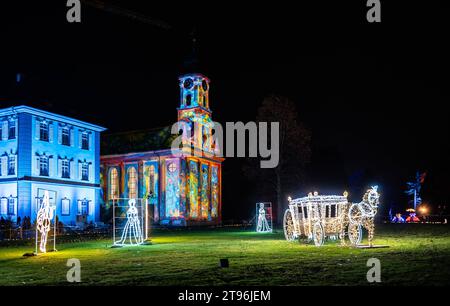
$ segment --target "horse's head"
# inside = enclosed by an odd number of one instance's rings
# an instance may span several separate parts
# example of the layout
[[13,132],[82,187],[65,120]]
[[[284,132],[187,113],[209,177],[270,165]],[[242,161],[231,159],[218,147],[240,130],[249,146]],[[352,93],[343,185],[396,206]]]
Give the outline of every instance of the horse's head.
[[378,186],[372,186],[366,193],[364,196],[363,200],[372,206],[373,208],[377,208],[379,203],[379,198],[380,196],[377,190],[378,188]]

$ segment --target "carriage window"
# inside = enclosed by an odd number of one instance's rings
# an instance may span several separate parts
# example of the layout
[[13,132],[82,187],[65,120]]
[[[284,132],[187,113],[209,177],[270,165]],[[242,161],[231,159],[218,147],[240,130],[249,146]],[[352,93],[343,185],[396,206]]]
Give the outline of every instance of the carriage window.
[[331,205],[330,210],[330,217],[337,217],[337,206],[335,205]]
[[308,218],[308,210],[307,206],[303,206],[305,207],[301,210],[301,213],[303,213],[303,218]]

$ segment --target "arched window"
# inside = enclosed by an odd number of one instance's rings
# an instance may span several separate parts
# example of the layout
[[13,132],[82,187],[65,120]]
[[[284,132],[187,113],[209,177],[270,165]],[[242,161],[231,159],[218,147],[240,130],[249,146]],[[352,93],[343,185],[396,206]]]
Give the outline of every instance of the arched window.
[[190,94],[189,93],[186,97],[186,106],[191,106],[192,99],[192,95]]
[[112,168],[110,172],[109,182],[110,188],[110,198],[113,199],[118,198],[119,194],[119,188],[118,190],[119,185],[118,178],[118,172],[116,168]]
[[155,194],[155,169],[154,165],[151,165],[149,169],[149,194],[153,197]]
[[128,197],[133,199],[136,198],[137,198],[137,173],[135,167],[129,167],[127,173],[128,171]]

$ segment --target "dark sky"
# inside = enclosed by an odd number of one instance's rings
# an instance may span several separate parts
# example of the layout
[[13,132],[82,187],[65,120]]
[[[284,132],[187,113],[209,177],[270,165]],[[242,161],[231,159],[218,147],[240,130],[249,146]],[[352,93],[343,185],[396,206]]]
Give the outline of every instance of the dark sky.
[[[245,6],[242,2],[170,2],[165,8],[147,3],[152,1],[107,1],[110,8],[121,7],[123,15],[82,4],[82,24],[67,24],[65,1],[49,1],[37,4],[33,1],[15,1],[17,7],[7,7],[0,3],[0,107],[16,104],[10,98],[19,95],[28,104],[103,125],[112,132],[163,126],[174,122],[179,101],[178,76],[185,71],[183,64],[192,47],[190,34],[195,28],[200,71],[211,78],[211,105],[214,119],[220,122],[254,120],[257,109],[265,95],[276,94],[287,96],[296,102],[300,117],[313,134],[313,157],[306,182],[298,187],[298,196],[315,188],[322,192],[342,190],[355,180],[364,184],[379,184],[384,196],[385,207],[395,204],[401,206],[407,201],[402,194],[405,181],[418,170],[428,172],[423,199],[434,205],[449,204],[449,113],[446,106],[449,100],[448,22],[443,7],[436,1],[382,3],[382,24],[367,24],[365,1],[342,1],[286,4],[281,1],[265,5],[261,1]],[[240,161],[228,159],[225,164],[224,205],[242,205],[252,207],[255,201],[261,200],[244,179],[234,180],[228,178],[240,177]],[[169,25],[167,29],[127,17],[125,10],[139,13],[153,21],[159,20]],[[20,90],[15,82],[15,75],[19,72],[25,75]],[[359,190],[355,190],[354,201],[360,198]],[[238,199],[232,197],[237,193],[245,195]]]

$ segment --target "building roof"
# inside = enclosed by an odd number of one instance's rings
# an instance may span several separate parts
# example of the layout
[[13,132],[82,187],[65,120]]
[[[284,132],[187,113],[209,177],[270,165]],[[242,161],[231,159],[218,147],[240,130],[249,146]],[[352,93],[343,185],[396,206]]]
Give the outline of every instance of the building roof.
[[106,130],[106,128],[76,119],[46,111],[23,105],[15,106],[3,109],[0,109],[0,116],[14,115],[20,113],[26,113],[38,116],[41,116],[51,120],[61,121],[69,124],[93,130],[98,132],[102,132]]
[[172,141],[177,135],[171,134],[171,126],[166,126],[166,127],[142,130],[107,134],[102,135],[101,148],[101,156],[107,155],[124,154],[132,152],[136,153],[168,149],[170,149]]

